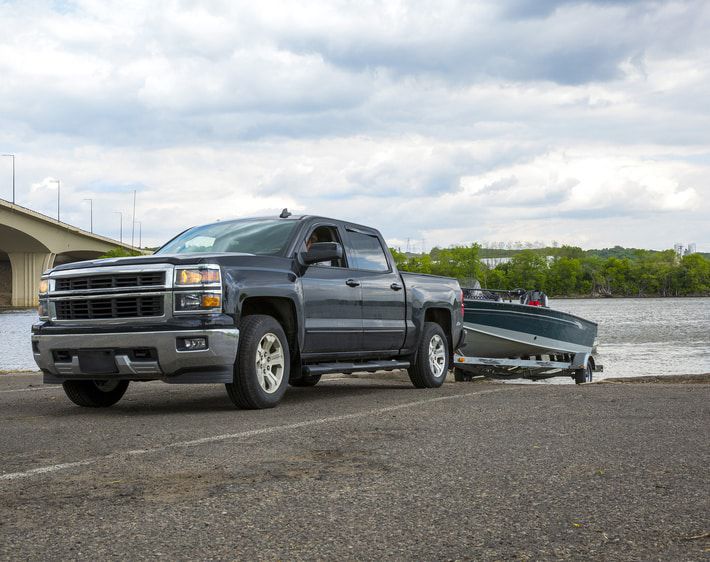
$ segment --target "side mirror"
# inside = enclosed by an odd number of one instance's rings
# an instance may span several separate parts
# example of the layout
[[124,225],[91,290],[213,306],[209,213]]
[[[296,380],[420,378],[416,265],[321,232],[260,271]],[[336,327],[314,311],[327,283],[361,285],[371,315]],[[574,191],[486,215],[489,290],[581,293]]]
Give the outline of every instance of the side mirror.
[[342,245],[336,242],[318,242],[312,244],[311,248],[307,251],[300,254],[300,257],[303,264],[307,265],[340,259],[343,257],[343,249]]

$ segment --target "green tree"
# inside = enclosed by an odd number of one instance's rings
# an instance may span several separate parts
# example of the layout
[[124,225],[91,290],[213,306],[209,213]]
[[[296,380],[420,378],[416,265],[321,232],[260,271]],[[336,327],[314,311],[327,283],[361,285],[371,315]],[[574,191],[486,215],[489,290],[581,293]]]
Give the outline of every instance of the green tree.
[[704,258],[699,254],[692,254],[683,257],[679,266],[674,274],[677,280],[678,294],[684,295],[699,294],[704,294],[710,292],[710,261]]
[[561,258],[573,258],[580,259],[584,257],[585,252],[580,247],[564,245],[559,248],[555,249],[551,249],[551,253]]
[[500,266],[493,269],[484,268],[482,272],[482,279],[479,280],[484,288],[495,289],[510,289],[505,271]]
[[455,246],[450,248],[437,250],[437,260],[432,260],[431,265],[433,274],[453,277],[468,283],[474,279],[480,279],[481,275],[482,267],[479,256],[479,247],[476,243],[469,246]]
[[634,288],[630,280],[630,261],[626,258],[621,259],[613,257],[610,257],[603,262],[602,269],[602,276],[604,280],[605,288],[608,294],[627,296],[634,293]]
[[555,260],[550,264],[547,277],[546,290],[552,295],[571,295],[581,293],[581,283],[584,273],[580,260],[575,258],[561,257]]
[[398,269],[402,270],[406,270],[405,265],[407,261],[407,256],[402,252],[397,249],[393,248],[389,248],[395,263]]
[[530,289],[545,289],[548,268],[546,258],[530,250],[524,250],[513,256],[508,265],[508,271],[507,275],[509,283],[515,287]]
[[130,257],[144,255],[140,252],[135,250],[128,250],[121,247],[117,247],[113,249],[100,256],[102,258]]

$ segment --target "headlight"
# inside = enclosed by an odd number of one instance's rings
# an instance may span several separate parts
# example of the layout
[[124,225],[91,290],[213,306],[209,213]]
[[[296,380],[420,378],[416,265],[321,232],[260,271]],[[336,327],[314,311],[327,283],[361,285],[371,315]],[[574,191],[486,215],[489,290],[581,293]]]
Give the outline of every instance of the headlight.
[[[192,312],[207,313],[222,312],[222,292],[221,271],[218,264],[207,264],[199,266],[177,267],[175,271],[174,284],[174,313],[188,313]],[[193,289],[186,290],[189,287]]]
[[175,292],[175,312],[202,311],[221,311],[222,302],[220,293],[194,292]]
[[221,278],[219,266],[210,265],[201,267],[189,268],[176,268],[175,273],[175,285],[180,286],[221,285]]
[[44,278],[40,280],[39,287],[39,293],[40,295],[45,294],[49,291],[49,280],[45,278]]

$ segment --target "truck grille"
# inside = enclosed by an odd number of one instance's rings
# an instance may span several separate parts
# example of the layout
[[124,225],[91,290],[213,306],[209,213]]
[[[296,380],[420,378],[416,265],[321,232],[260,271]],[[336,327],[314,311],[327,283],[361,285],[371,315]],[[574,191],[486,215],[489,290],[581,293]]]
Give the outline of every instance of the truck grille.
[[97,275],[61,278],[56,278],[55,291],[75,291],[99,289],[161,286],[165,284],[165,272],[144,272],[142,273],[120,273],[108,275]]
[[129,296],[95,299],[67,299],[55,301],[56,313],[56,320],[116,319],[121,318],[133,318],[162,316],[164,311],[163,295],[151,295],[149,296]]

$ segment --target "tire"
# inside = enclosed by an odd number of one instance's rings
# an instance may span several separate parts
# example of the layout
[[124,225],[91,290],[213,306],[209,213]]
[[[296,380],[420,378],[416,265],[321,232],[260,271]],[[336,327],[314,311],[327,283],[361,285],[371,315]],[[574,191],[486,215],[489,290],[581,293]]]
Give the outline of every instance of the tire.
[[449,366],[449,350],[447,338],[441,326],[432,322],[426,322],[424,325],[415,363],[408,370],[409,376],[412,383],[416,388],[436,388],[441,386],[445,380]]
[[288,385],[290,369],[290,354],[286,336],[280,324],[275,318],[265,315],[251,315],[244,318],[240,330],[239,349],[232,383],[225,384],[228,395],[235,406],[242,409],[262,409],[275,407],[281,400]]
[[575,370],[573,378],[574,378],[575,384],[580,384],[592,382],[593,378],[593,372],[591,363],[588,362],[586,368],[582,369]]
[[101,407],[110,407],[119,401],[125,393],[129,385],[129,381],[124,381],[110,380],[106,381],[98,380],[73,380],[65,381],[62,385],[65,393],[70,400],[79,406],[96,408]]
[[321,375],[316,375],[312,376],[303,376],[299,379],[289,381],[289,384],[294,387],[312,387],[318,384],[321,378]]

